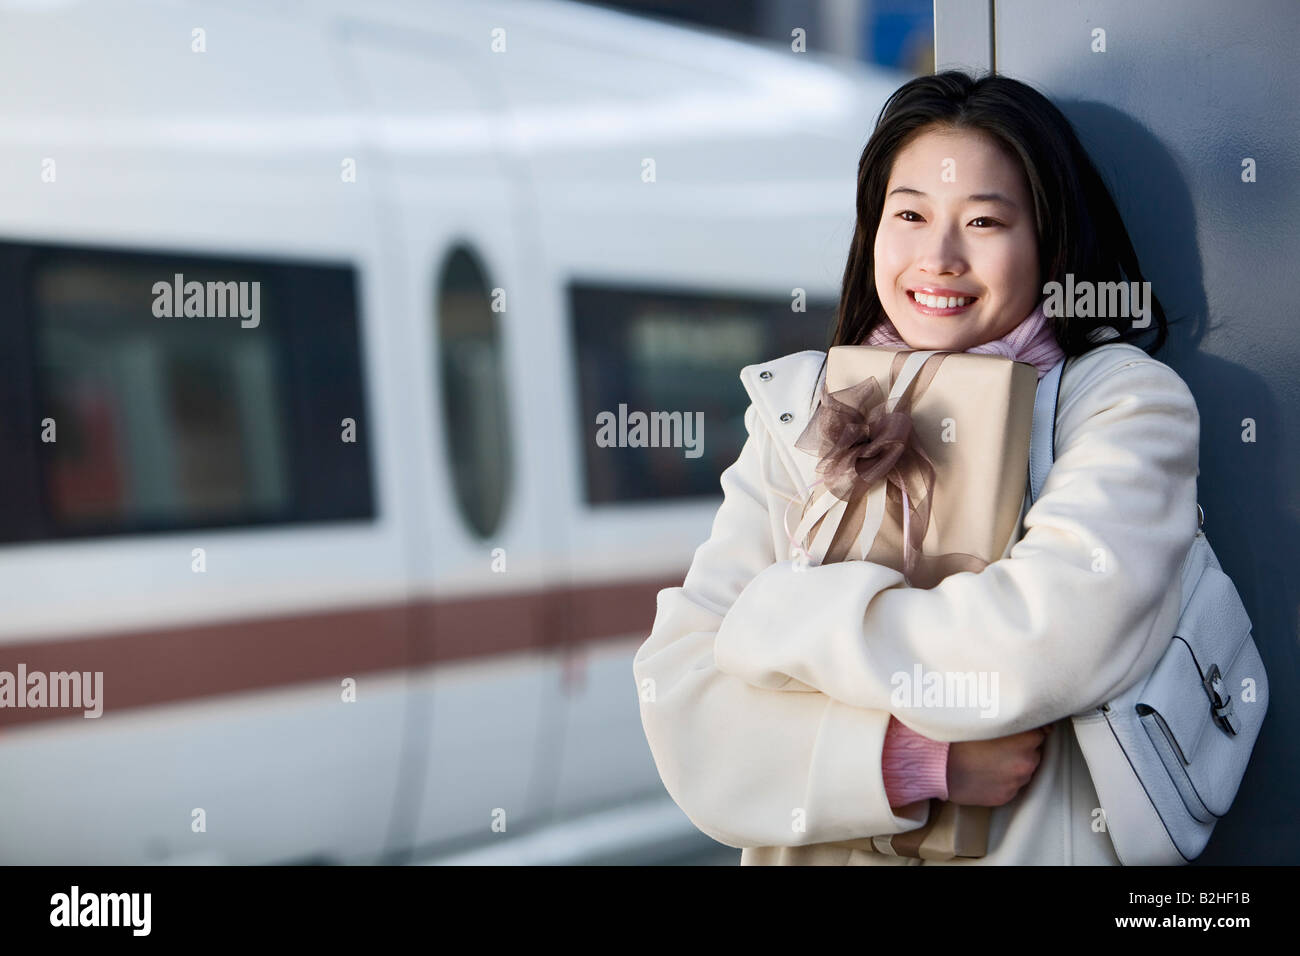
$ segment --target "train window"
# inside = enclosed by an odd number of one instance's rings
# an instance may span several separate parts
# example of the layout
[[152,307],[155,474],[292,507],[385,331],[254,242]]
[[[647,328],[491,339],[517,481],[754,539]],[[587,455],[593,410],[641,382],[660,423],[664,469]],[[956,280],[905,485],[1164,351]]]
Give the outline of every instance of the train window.
[[500,332],[485,271],[475,255],[461,245],[449,253],[440,269],[436,290],[436,314],[443,428],[457,503],[464,522],[478,535],[485,538],[493,534],[501,521],[512,468],[507,419],[508,408]]
[[809,302],[806,312],[793,312],[789,300],[573,282],[568,289],[577,361],[586,500],[591,504],[718,495],[720,473],[737,458],[746,436],[743,418],[749,401],[738,376],[742,367],[796,351],[825,348],[833,320],[834,302]]
[[0,435],[0,443],[20,466],[6,483],[13,496],[0,506],[0,540],[22,540],[373,517],[366,417],[363,410],[354,280],[351,268],[0,243],[0,288],[22,319],[0,332],[8,409],[20,409],[27,427]]

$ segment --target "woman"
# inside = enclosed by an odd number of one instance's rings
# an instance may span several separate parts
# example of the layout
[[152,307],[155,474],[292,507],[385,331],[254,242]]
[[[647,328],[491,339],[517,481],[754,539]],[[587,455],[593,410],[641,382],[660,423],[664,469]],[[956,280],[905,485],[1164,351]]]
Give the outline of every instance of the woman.
[[[887,101],[859,164],[857,219],[832,343],[997,353],[1045,370],[1067,355],[1057,410],[1054,466],[1034,507],[1022,512],[1014,546],[980,573],[953,573],[929,590],[906,588],[899,571],[862,560],[808,567],[790,553],[785,502],[808,499],[792,446],[807,423],[824,373],[825,353],[807,351],[748,368],[740,375],[751,397],[746,446],[720,479],[725,497],[708,540],[697,550],[683,586],[660,591],[655,625],[634,659],[643,726],[667,791],[702,832],[743,851],[742,864],[920,864],[921,860],[877,854],[866,837],[914,830],[927,822],[930,797],[992,807],[987,855],[952,864],[1119,864],[1068,717],[1097,706],[1144,675],[1159,660],[1178,616],[1177,574],[1196,530],[1199,417],[1193,396],[1178,375],[1131,341],[1152,334],[1156,351],[1166,339],[1166,317],[1152,296],[1141,315],[1044,314],[1049,282],[1084,290],[1101,283],[1145,281],[1116,206],[1065,117],[1038,92],[1009,78],[949,72],[910,81]],[[966,710],[893,705],[891,676],[922,672],[992,672],[1000,679],[996,716],[973,719]]]

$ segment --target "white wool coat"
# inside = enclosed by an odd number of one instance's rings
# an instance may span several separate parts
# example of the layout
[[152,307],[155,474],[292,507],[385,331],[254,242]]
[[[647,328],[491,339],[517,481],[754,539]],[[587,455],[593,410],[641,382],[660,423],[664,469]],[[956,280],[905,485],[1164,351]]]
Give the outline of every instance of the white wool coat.
[[[929,590],[907,588],[899,571],[857,560],[807,568],[792,559],[783,517],[789,495],[804,500],[816,476],[814,457],[792,447],[812,414],[826,353],[808,350],[744,369],[740,375],[751,401],[744,418],[748,436],[739,457],[721,476],[723,499],[709,537],[696,551],[683,585],[659,592],[653,629],[633,659],[644,732],[666,790],[701,832],[742,851],[741,864],[921,865],[921,861],[875,854],[864,837],[914,830],[928,819],[928,801],[893,810],[887,801],[880,764],[890,712],[918,733],[946,742],[1002,737],[1054,722],[1032,780],[1010,803],[992,810],[987,856],[938,865],[1025,864],[1119,864],[1068,717],[1096,707],[1145,676],[1163,654],[1179,615],[1178,572],[1196,531],[1199,418],[1192,392],[1174,371],[1133,345],[1111,342],[1069,360],[1062,374],[1055,434],[1056,459],[1036,504],[1025,510],[1004,557],[977,573],[954,573]],[[893,705],[891,675],[913,672],[997,672],[999,697],[996,716],[972,716],[972,709]]]

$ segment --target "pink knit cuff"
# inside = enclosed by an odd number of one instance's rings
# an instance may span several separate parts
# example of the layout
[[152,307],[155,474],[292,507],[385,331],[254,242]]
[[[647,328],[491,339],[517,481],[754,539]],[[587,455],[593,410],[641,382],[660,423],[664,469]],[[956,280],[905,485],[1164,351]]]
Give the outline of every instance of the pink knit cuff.
[[935,741],[913,731],[891,716],[882,751],[882,768],[885,790],[891,807],[899,807],[933,796],[946,801],[948,795],[946,772],[949,743]]

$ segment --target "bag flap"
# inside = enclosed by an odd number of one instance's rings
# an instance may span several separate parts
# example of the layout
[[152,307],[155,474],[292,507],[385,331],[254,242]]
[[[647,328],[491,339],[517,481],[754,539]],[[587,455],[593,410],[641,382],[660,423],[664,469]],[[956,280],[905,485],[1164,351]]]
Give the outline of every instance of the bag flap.
[[[1202,571],[1191,589],[1173,641],[1136,698],[1139,715],[1154,710],[1166,730],[1188,778],[1198,797],[1212,813],[1221,816],[1228,810],[1244,772],[1267,707],[1268,687],[1263,665],[1251,635],[1251,623],[1236,588],[1211,555],[1208,561],[1203,555],[1195,558]],[[1220,679],[1216,686],[1237,733],[1231,733],[1215,719],[1214,702],[1206,683],[1216,669]],[[1209,548],[1201,537],[1195,547]]]

